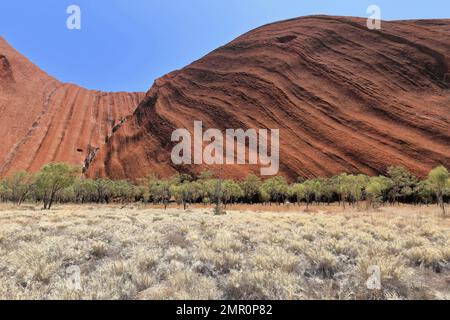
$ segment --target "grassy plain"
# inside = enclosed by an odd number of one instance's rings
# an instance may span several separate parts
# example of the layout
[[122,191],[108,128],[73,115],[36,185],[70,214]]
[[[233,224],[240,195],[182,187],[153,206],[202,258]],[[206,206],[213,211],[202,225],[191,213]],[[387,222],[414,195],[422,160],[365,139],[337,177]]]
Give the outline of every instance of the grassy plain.
[[[212,216],[212,208],[193,207],[185,211],[177,207],[163,208],[133,205],[129,206],[77,205],[57,206],[51,211],[41,211],[39,205],[24,205],[20,207],[4,204],[0,208],[0,299],[450,299],[450,218],[443,218],[436,206],[424,207],[407,206],[382,208],[370,211],[361,211],[351,208],[344,210],[337,206],[314,206],[306,213],[304,208],[292,205],[278,206],[230,206],[224,216]],[[368,268],[373,265],[380,266],[382,291],[367,290]],[[68,286],[68,270],[72,266],[79,267],[81,291]]]

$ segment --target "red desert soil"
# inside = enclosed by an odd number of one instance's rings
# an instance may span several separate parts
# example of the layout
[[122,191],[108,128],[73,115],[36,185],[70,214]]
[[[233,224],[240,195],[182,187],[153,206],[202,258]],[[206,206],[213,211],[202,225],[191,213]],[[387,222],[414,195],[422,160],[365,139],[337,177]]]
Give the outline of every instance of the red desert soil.
[[[384,22],[381,31],[368,30],[365,19],[322,16],[313,16],[275,23],[258,28],[240,37],[181,70],[173,72],[157,80],[135,112],[98,153],[88,172],[90,177],[105,176],[136,179],[152,172],[162,175],[172,174],[177,171],[198,172],[206,167],[175,167],[170,160],[172,131],[177,128],[192,129],[194,120],[202,120],[206,128],[259,128],[280,129],[280,173],[290,178],[332,175],[343,172],[383,173],[389,165],[403,165],[422,177],[434,166],[443,164],[450,168],[450,70],[450,20],[432,20]],[[259,168],[244,166],[225,166],[220,173],[228,177],[241,177],[250,171],[259,172]]]
[[105,139],[112,134],[112,129],[126,116],[133,113],[137,105],[144,98],[144,93],[106,93],[95,91],[90,91],[71,84],[62,83],[54,79],[42,71],[12,48],[0,36],[0,176],[4,176],[18,169],[37,171],[43,164],[55,161],[60,161],[82,166],[86,158],[105,143]]

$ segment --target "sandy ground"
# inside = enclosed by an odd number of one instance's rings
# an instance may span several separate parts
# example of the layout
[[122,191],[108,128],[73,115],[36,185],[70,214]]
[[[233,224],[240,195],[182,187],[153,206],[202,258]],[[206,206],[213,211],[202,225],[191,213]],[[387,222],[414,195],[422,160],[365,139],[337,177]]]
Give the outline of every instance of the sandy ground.
[[[304,212],[304,207],[288,206],[230,206],[226,215],[214,216],[210,207],[189,208],[186,212],[175,206],[167,209],[134,205],[126,206],[58,206],[48,212],[40,210],[40,205],[25,205],[20,208],[3,203],[0,208],[0,299],[414,299],[450,299],[450,218],[444,219],[436,207],[387,207],[368,212],[334,206],[312,207],[309,212]],[[369,277],[368,270],[372,265],[380,269],[381,290],[368,290],[366,283]]]

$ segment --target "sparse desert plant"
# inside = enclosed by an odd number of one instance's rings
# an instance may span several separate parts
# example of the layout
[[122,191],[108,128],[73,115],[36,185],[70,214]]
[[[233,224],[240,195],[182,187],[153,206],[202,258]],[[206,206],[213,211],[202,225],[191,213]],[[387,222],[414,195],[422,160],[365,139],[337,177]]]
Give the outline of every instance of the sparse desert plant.
[[136,255],[137,265],[140,271],[147,272],[149,272],[156,269],[160,261],[160,253],[154,250],[144,250],[140,249]]
[[436,272],[440,272],[442,267],[441,263],[443,263],[444,259],[442,253],[439,249],[427,246],[419,246],[421,247],[416,247],[409,249],[406,253],[406,255],[415,266],[419,266],[432,269]]
[[269,299],[278,300],[290,300],[301,297],[298,288],[298,281],[295,276],[281,271],[232,271],[227,280],[223,286],[224,296],[225,299],[236,300],[265,300]]
[[297,271],[301,261],[296,255],[289,252],[282,248],[274,246],[270,246],[264,247],[254,253],[251,260],[255,270],[272,270],[270,269],[280,270],[283,272],[291,273],[295,273]]
[[338,262],[336,257],[332,253],[327,250],[323,248],[310,248],[306,253],[307,257],[309,258],[311,262],[312,268],[311,272],[315,275],[324,278],[332,278],[338,270]]
[[93,256],[97,258],[101,258],[105,257],[108,253],[108,245],[105,243],[101,241],[96,241],[91,245],[91,249],[90,252]]
[[169,275],[168,279],[161,284],[148,289],[140,294],[140,299],[155,300],[177,300],[181,299],[200,300],[215,300],[220,298],[220,292],[215,283],[211,278],[205,277],[194,272],[188,271],[181,271],[174,274]]
[[217,202],[213,209],[213,215],[219,216],[222,215],[226,215],[227,213],[224,209],[221,203],[222,202]]
[[176,247],[185,248],[189,246],[189,241],[186,237],[186,233],[181,230],[172,230],[174,231],[170,231],[166,234],[165,239],[166,244],[170,247]]
[[444,166],[439,166],[431,171],[428,176],[427,180],[431,189],[435,192],[439,205],[442,209],[444,217],[446,213],[445,210],[445,204],[443,200],[444,195],[446,191],[449,187],[449,178],[450,176],[448,171]]

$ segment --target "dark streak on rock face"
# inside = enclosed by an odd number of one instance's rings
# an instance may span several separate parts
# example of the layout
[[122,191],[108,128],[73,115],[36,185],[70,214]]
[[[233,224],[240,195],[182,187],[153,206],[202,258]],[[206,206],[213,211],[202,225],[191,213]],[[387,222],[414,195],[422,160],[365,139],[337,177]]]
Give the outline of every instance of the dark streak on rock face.
[[279,37],[277,38],[278,42],[283,43],[287,43],[292,41],[296,39],[297,37],[298,36],[289,35],[291,36],[287,36]]
[[5,55],[0,54],[0,82],[5,83],[10,83],[14,82],[14,78],[12,69],[10,63],[8,59]]

